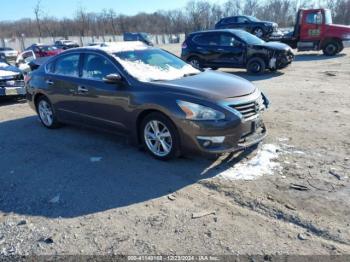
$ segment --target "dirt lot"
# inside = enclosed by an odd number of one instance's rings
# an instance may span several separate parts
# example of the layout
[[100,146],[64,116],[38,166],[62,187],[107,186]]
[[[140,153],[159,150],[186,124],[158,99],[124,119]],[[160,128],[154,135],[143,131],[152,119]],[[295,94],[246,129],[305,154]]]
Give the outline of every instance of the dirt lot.
[[[226,70],[252,81],[267,94],[273,104],[264,117],[270,133],[264,144],[276,147],[278,156],[273,160],[276,169],[271,173],[248,181],[235,179],[234,166],[245,164],[255,166],[250,161],[257,155],[256,151],[233,156],[227,155],[215,160],[209,160],[198,157],[184,158],[165,163],[154,160],[146,154],[127,144],[124,138],[69,126],[53,131],[44,129],[26,103],[0,102],[0,254],[199,254],[305,254],[350,254],[350,126],[350,50],[332,59],[315,53],[298,54],[293,65],[280,73],[268,73],[262,76],[249,76],[242,70]],[[179,51],[179,46],[166,46],[170,51]]]

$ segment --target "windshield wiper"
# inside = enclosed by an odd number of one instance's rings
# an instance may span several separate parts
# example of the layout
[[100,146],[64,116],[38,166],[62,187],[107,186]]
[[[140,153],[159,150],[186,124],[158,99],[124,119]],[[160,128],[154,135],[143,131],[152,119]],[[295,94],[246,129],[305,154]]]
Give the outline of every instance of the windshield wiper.
[[186,73],[188,74],[184,74],[183,77],[187,77],[196,75],[199,73]]

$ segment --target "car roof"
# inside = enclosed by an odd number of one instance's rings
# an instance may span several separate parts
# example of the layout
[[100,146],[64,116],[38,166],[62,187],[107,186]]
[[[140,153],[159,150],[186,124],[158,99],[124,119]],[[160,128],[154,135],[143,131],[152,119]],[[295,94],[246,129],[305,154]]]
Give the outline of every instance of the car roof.
[[210,30],[206,30],[194,32],[189,35],[194,35],[204,33],[212,33],[216,32],[223,33],[236,33],[241,31],[243,30],[237,29],[214,29]]
[[109,53],[116,53],[125,51],[142,50],[148,49],[152,49],[152,48],[140,41],[129,41],[127,42],[110,42],[99,44],[95,46],[90,46],[77,48],[72,50],[73,51],[82,50],[80,51],[86,50],[99,51],[103,51]]

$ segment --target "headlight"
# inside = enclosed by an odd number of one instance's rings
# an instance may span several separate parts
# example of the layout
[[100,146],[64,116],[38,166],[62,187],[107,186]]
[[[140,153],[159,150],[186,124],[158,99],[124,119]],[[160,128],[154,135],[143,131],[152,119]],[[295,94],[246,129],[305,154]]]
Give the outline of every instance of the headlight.
[[225,119],[225,115],[222,113],[211,108],[203,106],[197,104],[179,100],[178,99],[177,103],[182,110],[186,115],[186,119],[195,120],[220,120]]
[[344,34],[343,37],[344,40],[350,40],[350,34]]

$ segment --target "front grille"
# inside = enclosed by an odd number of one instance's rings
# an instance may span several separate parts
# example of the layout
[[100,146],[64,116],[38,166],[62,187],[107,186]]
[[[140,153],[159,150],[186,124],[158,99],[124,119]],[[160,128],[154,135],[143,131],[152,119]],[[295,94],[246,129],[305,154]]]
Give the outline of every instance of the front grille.
[[22,80],[0,80],[0,87],[20,87],[24,86],[24,81]]
[[264,101],[263,100],[261,96],[259,99],[245,103],[233,105],[229,106],[241,113],[244,119],[248,119],[256,116],[263,110],[265,109]]

